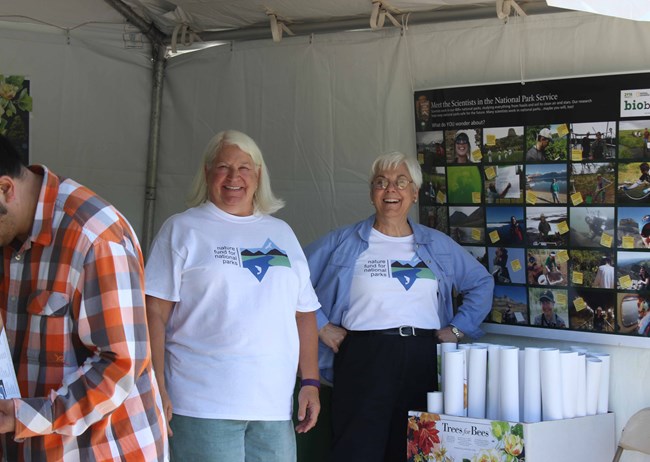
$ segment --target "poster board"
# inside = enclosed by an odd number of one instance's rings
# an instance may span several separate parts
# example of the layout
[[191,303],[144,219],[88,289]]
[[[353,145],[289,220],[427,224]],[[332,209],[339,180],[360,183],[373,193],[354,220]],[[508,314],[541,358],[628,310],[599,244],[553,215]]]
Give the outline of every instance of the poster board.
[[30,81],[23,76],[11,75],[4,75],[0,74],[0,134],[7,137],[22,157],[25,164],[29,165],[29,114],[32,110],[32,98],[30,94]]
[[416,144],[423,177],[419,200],[419,222],[448,234],[484,265],[496,280],[492,310],[486,320],[491,332],[501,331],[534,337],[548,337],[543,331],[553,331],[551,338],[569,338],[568,331],[588,333],[590,340],[598,343],[606,335],[614,336],[616,344],[629,337],[633,345],[650,346],[649,292],[650,244],[650,74],[642,73],[415,91],[414,99]]

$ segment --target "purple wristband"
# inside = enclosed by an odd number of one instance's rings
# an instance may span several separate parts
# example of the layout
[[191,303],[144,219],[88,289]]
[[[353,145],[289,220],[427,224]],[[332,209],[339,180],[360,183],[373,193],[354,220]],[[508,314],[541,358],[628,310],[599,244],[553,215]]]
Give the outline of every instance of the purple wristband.
[[320,389],[320,384],[321,386],[320,380],[316,379],[302,379],[301,382],[301,387],[308,386],[313,386],[317,388],[318,389]]

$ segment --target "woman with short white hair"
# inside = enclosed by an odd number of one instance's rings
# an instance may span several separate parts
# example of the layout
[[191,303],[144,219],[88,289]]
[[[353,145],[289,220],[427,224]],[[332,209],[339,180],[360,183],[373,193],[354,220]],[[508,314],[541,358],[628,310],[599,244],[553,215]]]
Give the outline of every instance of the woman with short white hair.
[[[408,214],[417,199],[422,180],[421,168],[415,158],[397,152],[379,156],[372,165],[369,184],[371,201],[376,212],[361,222],[333,231],[306,248],[313,283],[322,306],[317,315],[320,341],[319,360],[322,377],[333,382],[332,409],[333,434],[331,462],[359,461],[392,462],[406,459],[406,428],[408,410],[426,410],[426,393],[437,389],[436,345],[440,342],[456,342],[465,336],[476,337],[481,334],[479,326],[491,308],[493,281],[486,269],[468,252],[443,233],[410,220]],[[463,303],[454,312],[452,288],[463,295]]]

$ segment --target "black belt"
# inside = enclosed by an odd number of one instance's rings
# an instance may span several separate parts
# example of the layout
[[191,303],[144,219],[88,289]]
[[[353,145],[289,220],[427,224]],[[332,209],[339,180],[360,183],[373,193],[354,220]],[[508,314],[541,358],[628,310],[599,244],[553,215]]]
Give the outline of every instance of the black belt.
[[434,329],[423,329],[410,326],[399,326],[401,327],[378,330],[352,330],[348,331],[348,335],[359,336],[366,336],[389,335],[405,337],[435,337],[438,331]]

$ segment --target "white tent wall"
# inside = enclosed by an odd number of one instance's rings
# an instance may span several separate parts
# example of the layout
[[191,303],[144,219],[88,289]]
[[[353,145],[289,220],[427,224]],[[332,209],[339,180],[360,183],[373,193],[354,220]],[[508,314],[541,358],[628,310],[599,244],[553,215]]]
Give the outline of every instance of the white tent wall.
[[124,24],[95,24],[81,27],[68,32],[49,26],[7,22],[0,22],[0,73],[4,75],[22,75],[30,79],[30,93],[33,98],[33,110],[30,115],[30,163],[44,163],[58,174],[72,178],[89,187],[116,205],[127,217],[140,236],[142,228],[151,90],[151,49],[146,42],[142,48],[126,48],[123,36],[127,31]]
[[402,118],[410,118],[411,95],[404,44],[398,40],[377,40],[377,36],[388,35],[395,37],[396,31],[374,34],[348,34],[318,37],[312,41],[304,37],[271,46],[267,43],[251,42],[213,48],[202,52],[200,57],[186,56],[172,60],[168,65],[163,114],[163,139],[159,170],[159,201],[156,206],[157,226],[171,213],[180,209],[189,178],[198,167],[203,147],[218,130],[236,128],[251,134],[261,147],[270,171],[274,192],[287,201],[287,207],[277,214],[292,224],[303,243],[314,239],[327,229],[351,222],[371,212],[368,185],[369,159],[389,148],[412,152],[414,145],[412,129]]
[[[516,81],[576,76],[647,71],[650,67],[650,25],[578,13],[569,13],[511,19],[506,25],[496,19],[411,27],[403,37],[393,27],[377,32],[363,32],[283,39],[279,44],[266,41],[237,43],[175,58],[167,65],[155,229],[170,215],[184,209],[183,200],[199,162],[203,147],[216,131],[232,127],[247,132],[258,142],[267,161],[274,191],[288,203],[277,215],[288,221],[305,244],[333,228],[362,219],[372,212],[367,183],[369,166],[378,153],[396,149],[415,155],[412,90]],[[650,349],[587,344],[591,351],[608,352],[612,357],[610,408],[616,415],[618,433],[634,411],[650,405],[647,385],[650,381]],[[485,340],[500,344],[568,347],[571,342],[491,335]],[[649,459],[627,451],[623,460],[634,462]]]

